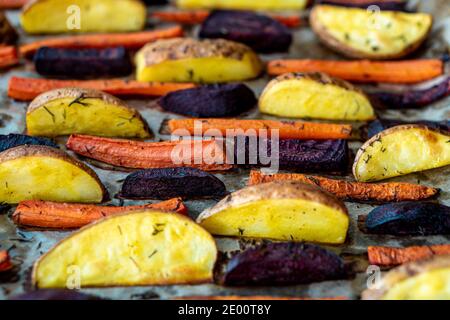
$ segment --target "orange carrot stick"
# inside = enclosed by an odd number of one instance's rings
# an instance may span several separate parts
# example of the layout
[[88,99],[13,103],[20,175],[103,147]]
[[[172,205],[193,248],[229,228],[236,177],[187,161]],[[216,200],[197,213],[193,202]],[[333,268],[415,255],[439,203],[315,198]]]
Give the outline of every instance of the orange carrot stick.
[[382,247],[378,246],[368,246],[368,256],[370,264],[374,265],[385,266],[394,266],[402,264],[409,262],[421,260],[428,259],[436,255],[450,255],[450,244],[445,244],[443,245],[417,246],[413,246],[405,248]]
[[299,181],[310,184],[316,185],[344,200],[363,201],[393,202],[402,201],[427,199],[437,195],[438,189],[415,184],[394,182],[390,183],[375,183],[353,182],[328,178],[317,176],[312,176],[301,174],[293,174],[283,173],[266,175],[258,171],[251,170],[248,185],[254,185],[273,181],[292,180]]
[[[193,25],[200,24],[208,18],[210,12],[206,10],[195,10],[193,11],[157,11],[152,13],[151,17],[155,18],[161,21],[168,22],[172,22],[187,25]],[[299,16],[291,15],[269,15],[274,19],[278,21],[288,27],[293,28],[297,27],[301,25],[301,19]]]
[[[332,124],[308,122],[292,121],[260,120],[219,119],[173,119],[168,121],[169,130],[172,134],[183,135],[196,135],[201,134],[203,135],[214,134],[212,130],[220,132],[223,136],[228,135],[255,135],[262,134],[261,130],[266,130],[269,137],[272,130],[278,130],[280,139],[346,139],[351,138],[352,126],[343,124]],[[233,134],[230,130],[234,131]]]
[[435,78],[443,73],[443,62],[438,59],[408,60],[400,61],[384,61],[386,62],[364,60],[354,61],[311,60],[306,59],[304,60],[274,60],[269,62],[267,70],[270,75],[278,75],[290,72],[323,72],[335,77],[350,81],[361,82],[377,82],[400,83],[415,83]]
[[122,167],[142,169],[153,168],[192,167],[198,168],[206,171],[227,170],[232,168],[232,165],[228,164],[224,145],[214,140],[196,140],[169,141],[159,142],[143,142],[119,139],[114,139],[82,135],[71,135],[66,144],[67,148],[81,155],[113,165]]
[[11,77],[9,81],[8,90],[8,96],[14,99],[24,101],[28,101],[47,91],[60,88],[71,87],[94,89],[102,91],[119,96],[162,96],[170,92],[194,87],[196,85],[189,83],[161,83],[151,82],[147,83],[129,80],[116,79],[106,80],[58,80],[31,78]]
[[4,68],[13,66],[19,63],[18,55],[17,53],[17,49],[13,46],[0,46],[0,68]]
[[79,228],[92,222],[107,216],[138,210],[151,209],[173,212],[177,212],[187,216],[187,209],[179,197],[169,200],[153,204],[138,205],[118,207],[112,206],[103,206],[84,204],[60,203],[36,200],[29,200],[20,202],[12,216],[14,222],[18,225],[44,228],[59,229],[68,229]]
[[9,9],[18,9],[22,7],[28,0],[0,0],[0,10]]
[[42,40],[23,45],[19,48],[21,55],[26,57],[30,56],[36,52],[41,47],[72,48],[102,48],[118,46],[122,46],[128,49],[138,49],[150,42],[160,39],[179,37],[183,36],[183,29],[179,26],[169,28],[150,31],[145,31],[133,33],[124,33],[93,35],[85,35],[51,38]]
[[0,272],[5,272],[11,270],[13,266],[11,262],[10,257],[8,251],[4,250],[2,251],[0,251]]

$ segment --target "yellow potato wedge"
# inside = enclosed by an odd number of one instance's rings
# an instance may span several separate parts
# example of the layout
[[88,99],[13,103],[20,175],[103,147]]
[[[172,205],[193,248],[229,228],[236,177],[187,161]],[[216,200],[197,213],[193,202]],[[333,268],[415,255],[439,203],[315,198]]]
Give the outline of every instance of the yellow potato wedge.
[[374,12],[364,9],[325,5],[318,5],[313,8],[310,18],[311,27],[325,45],[334,50],[348,57],[374,59],[391,59],[403,57],[415,51],[425,40],[431,29],[433,20],[431,15],[424,13],[408,13],[396,11],[384,11]]
[[136,76],[138,81],[147,82],[155,81],[160,82],[184,82],[207,83],[218,83],[251,79],[256,77],[263,71],[263,65],[259,57],[248,47],[239,43],[222,39],[212,39],[198,40],[190,38],[176,38],[159,40],[148,44],[136,54],[136,61],[137,69]]
[[334,78],[322,73],[288,73],[277,77],[268,83],[261,96],[259,102],[259,110],[264,113],[282,117],[323,119],[332,120],[370,120],[375,118],[375,114],[372,106],[369,100],[364,93],[349,83],[340,79]]
[[20,19],[22,27],[27,33],[36,34],[71,33],[84,32],[122,32],[142,30],[146,22],[146,8],[142,1],[138,0],[98,0],[94,1],[88,0],[31,0],[22,8],[22,14]]
[[406,264],[389,271],[381,280],[378,284],[378,288],[373,288],[365,290],[362,294],[363,300],[450,300],[450,256],[436,256],[429,260],[423,260]]
[[29,106],[26,115],[26,120],[27,134],[35,136],[45,136],[50,137],[73,134],[85,134],[110,137],[125,137],[148,138],[150,135],[147,124],[136,110],[127,106],[124,102],[115,97],[97,90],[76,88],[64,88],[49,91],[40,95],[33,100]]
[[308,4],[310,0],[261,0],[257,1],[251,0],[177,0],[176,5],[181,8],[191,9],[196,8],[219,9],[228,9],[261,10],[295,10],[304,9]]
[[422,125],[401,125],[385,130],[368,140],[358,151],[353,166],[353,173],[356,180],[365,182],[372,181],[376,181],[407,174],[445,166],[450,164],[450,133],[442,131],[435,130]]
[[0,153],[0,202],[9,203],[13,204],[25,200],[44,200],[60,202],[70,202],[97,203],[101,202],[108,197],[106,190],[94,171],[87,166],[71,157],[62,151],[51,147],[32,145],[24,145],[9,149]]
[[307,241],[322,243],[337,244],[344,243],[349,223],[348,213],[344,204],[334,196],[314,186],[292,181],[285,181],[281,182],[273,182],[246,187],[229,195],[214,206],[202,212],[197,219],[198,223],[214,235],[256,238],[265,238],[278,240]]
[[32,282],[37,288],[64,288],[68,285],[78,283],[82,287],[189,284],[208,282],[212,280],[214,266],[217,256],[217,249],[213,237],[189,218],[178,214],[172,213],[144,210],[144,211],[115,215],[86,226],[63,240],[36,262],[33,269]]

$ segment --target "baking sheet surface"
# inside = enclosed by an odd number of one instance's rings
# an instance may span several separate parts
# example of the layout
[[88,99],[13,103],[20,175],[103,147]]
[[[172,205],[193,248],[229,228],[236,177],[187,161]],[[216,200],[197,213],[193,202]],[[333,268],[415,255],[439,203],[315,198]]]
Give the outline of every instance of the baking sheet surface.
[[[94,289],[82,289],[82,291],[113,299],[153,299],[197,295],[264,295],[310,297],[324,297],[343,296],[353,299],[358,298],[361,291],[366,288],[367,276],[365,272],[368,265],[365,253],[369,245],[399,246],[441,244],[450,242],[450,236],[406,237],[401,238],[389,236],[366,235],[360,232],[356,226],[357,216],[368,213],[375,205],[345,202],[352,218],[347,240],[343,246],[326,247],[341,255],[356,273],[356,277],[345,280],[324,282],[308,285],[277,287],[239,288],[226,288],[215,284],[172,286],[158,286]],[[0,249],[10,249],[13,262],[16,266],[12,275],[0,276],[0,300],[29,290],[29,275],[33,262],[41,255],[46,252],[58,241],[66,236],[71,232],[43,231],[16,228],[11,219],[12,209],[0,214]],[[414,1],[421,11],[432,13],[435,19],[434,29],[424,47],[413,57],[440,57],[450,49],[450,4],[448,0]],[[26,103],[13,101],[7,97],[7,83],[10,76],[38,76],[33,72],[32,63],[25,66],[0,73],[0,134],[24,132]],[[264,60],[283,57],[288,58],[314,58],[337,59],[342,58],[321,46],[309,28],[305,27],[295,30],[294,41],[289,54],[261,55]],[[401,112],[392,110],[378,112],[380,118],[407,120],[442,120],[450,118],[450,96],[420,110],[409,110]],[[442,168],[396,178],[395,181],[418,183],[442,189],[439,202],[450,206],[450,166]],[[155,105],[155,100],[127,100],[131,105],[138,109],[149,124],[155,136],[154,141],[169,139],[160,133],[161,123],[166,119],[180,116],[162,112]],[[118,192],[121,180],[129,173],[101,169],[97,167],[93,167],[109,191],[112,196]],[[232,172],[216,175],[226,184],[228,191],[232,192],[245,186],[250,170],[240,169]],[[223,252],[230,252],[253,245],[256,241],[216,238],[219,250]],[[196,217],[202,210],[214,204],[214,199],[204,201],[186,201],[192,217]],[[246,83],[259,95],[269,78],[263,78]],[[272,118],[261,114],[255,109],[241,117],[245,118]],[[18,12],[8,10],[7,15],[18,30]],[[351,149],[355,152],[362,143],[350,142]],[[34,39],[21,34],[21,42],[27,42]],[[124,201],[125,205],[141,203],[146,201]],[[110,204],[119,204],[119,200],[113,199]],[[58,140],[63,147],[65,138]],[[426,83],[419,86],[428,86],[433,83]],[[374,87],[365,86],[366,91]],[[403,86],[392,86],[401,90]],[[190,31],[195,34],[197,27]]]

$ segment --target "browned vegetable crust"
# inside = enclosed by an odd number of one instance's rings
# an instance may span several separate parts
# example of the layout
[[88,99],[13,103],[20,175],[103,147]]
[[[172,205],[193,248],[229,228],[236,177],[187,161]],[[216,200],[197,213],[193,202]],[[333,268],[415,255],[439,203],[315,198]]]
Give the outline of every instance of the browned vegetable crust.
[[450,255],[450,244],[444,244],[442,245],[413,246],[404,248],[385,247],[379,246],[370,246],[367,248],[368,253],[369,263],[373,265],[386,266],[395,266],[414,261],[429,259],[436,255]]
[[1,10],[0,12],[0,45],[10,45],[15,43],[18,38],[18,35],[14,28],[11,25],[5,15]]
[[102,190],[103,197],[103,201],[108,200],[109,196],[107,191],[103,184],[100,180],[95,172],[89,167],[83,163],[73,158],[66,153],[58,149],[46,146],[38,145],[22,145],[4,151],[0,153],[0,163],[16,159],[23,157],[30,157],[35,156],[40,157],[50,157],[59,159],[70,163],[76,166],[87,173],[94,179],[95,179]]

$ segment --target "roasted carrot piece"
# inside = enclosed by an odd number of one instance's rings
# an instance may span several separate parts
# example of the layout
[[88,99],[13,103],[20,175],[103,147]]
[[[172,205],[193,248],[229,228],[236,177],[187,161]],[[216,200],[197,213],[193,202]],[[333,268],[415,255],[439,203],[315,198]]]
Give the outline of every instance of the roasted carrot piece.
[[[223,136],[232,134],[230,130],[235,130],[234,135],[258,135],[260,130],[267,130],[267,136],[270,136],[271,130],[278,130],[280,139],[314,139],[318,140],[329,139],[346,139],[351,138],[352,126],[344,124],[334,124],[307,122],[293,121],[259,120],[220,119],[173,119],[168,121],[169,129],[171,133],[181,135],[196,135],[200,134],[207,135],[209,130],[212,134],[212,130],[221,132]],[[201,123],[201,130],[197,129]]]
[[354,61],[312,60],[308,59],[302,60],[274,60],[269,62],[267,70],[270,75],[278,75],[290,72],[322,72],[341,79],[358,82],[377,82],[400,83],[415,83],[435,78],[443,73],[443,62],[438,59],[408,60],[400,61],[384,61],[386,62],[364,60]]
[[3,272],[11,270],[13,266],[11,262],[10,257],[8,251],[4,250],[2,251],[0,251],[0,272]]
[[353,182],[322,177],[299,174],[280,173],[278,174],[264,174],[259,171],[252,170],[247,184],[252,185],[274,181],[285,180],[292,180],[299,181],[310,184],[316,185],[344,200],[362,201],[393,202],[413,200],[421,200],[430,198],[438,194],[438,189],[415,184],[394,182],[390,183],[375,183]]
[[435,255],[450,255],[450,244],[445,244],[443,245],[417,246],[413,246],[405,248],[399,248],[375,246],[368,246],[368,256],[370,264],[382,266],[394,266],[414,261],[423,260],[433,257]]
[[105,48],[109,47],[122,46],[128,49],[138,49],[148,43],[160,39],[179,37],[183,36],[183,30],[180,26],[176,26],[170,28],[132,33],[122,33],[94,35],[84,35],[52,38],[34,42],[23,45],[19,48],[20,54],[26,57],[33,55],[40,47],[73,48]]
[[24,101],[32,100],[40,94],[50,90],[69,87],[73,87],[90,89],[94,89],[109,93],[113,95],[122,96],[162,96],[170,92],[179,90],[188,89],[196,86],[191,83],[160,83],[152,82],[148,83],[129,80],[116,79],[106,80],[57,80],[34,78],[11,77],[8,86],[8,96],[14,99]]
[[0,0],[0,10],[7,9],[17,9],[22,7],[28,0]]
[[[192,25],[199,24],[206,20],[210,13],[209,11],[205,10],[196,10],[192,11],[157,11],[151,14],[152,17],[162,21],[168,22],[172,22],[187,25]],[[301,19],[299,16],[289,15],[268,15],[288,27],[293,28],[297,27],[301,25]]]
[[227,163],[225,148],[222,143],[212,140],[189,140],[175,141],[153,142],[143,142],[119,139],[113,139],[82,135],[71,135],[66,144],[67,148],[81,155],[113,165],[122,167],[142,169],[157,168],[186,167],[192,167],[201,169],[206,171],[227,170],[233,167]]
[[15,65],[19,63],[18,55],[17,53],[17,49],[13,46],[0,46],[0,68],[10,67]]
[[57,229],[68,229],[79,228],[92,222],[107,216],[136,210],[151,209],[180,213],[187,216],[187,208],[179,198],[169,199],[169,200],[153,204],[138,205],[118,207],[112,206],[102,206],[86,204],[79,204],[59,203],[47,201],[33,200],[24,201],[20,202],[12,216],[14,221],[17,225],[24,226]]

